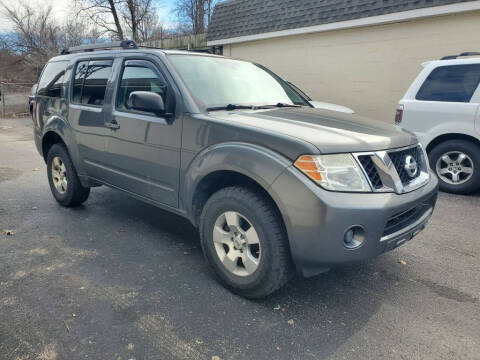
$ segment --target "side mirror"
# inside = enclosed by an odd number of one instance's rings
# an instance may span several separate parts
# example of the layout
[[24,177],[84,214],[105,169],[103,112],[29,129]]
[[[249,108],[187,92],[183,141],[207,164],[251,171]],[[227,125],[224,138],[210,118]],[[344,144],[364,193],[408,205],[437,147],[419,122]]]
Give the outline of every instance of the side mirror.
[[133,91],[129,96],[129,103],[132,109],[141,111],[150,112],[158,115],[165,114],[165,105],[162,97],[158,94],[153,92],[141,91]]

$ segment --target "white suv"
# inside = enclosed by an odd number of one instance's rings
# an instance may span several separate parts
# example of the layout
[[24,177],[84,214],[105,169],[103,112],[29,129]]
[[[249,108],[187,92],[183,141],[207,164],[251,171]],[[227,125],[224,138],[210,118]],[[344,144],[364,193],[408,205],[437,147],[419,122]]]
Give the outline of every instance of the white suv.
[[[424,68],[410,87],[399,104],[396,115],[396,123],[416,134],[429,155],[431,168],[434,169],[440,181],[440,188],[444,191],[462,194],[472,193],[480,188],[480,58],[472,58],[480,53],[463,53],[459,55],[445,57],[441,60],[428,62],[423,64]],[[471,57],[458,59],[467,56]]]

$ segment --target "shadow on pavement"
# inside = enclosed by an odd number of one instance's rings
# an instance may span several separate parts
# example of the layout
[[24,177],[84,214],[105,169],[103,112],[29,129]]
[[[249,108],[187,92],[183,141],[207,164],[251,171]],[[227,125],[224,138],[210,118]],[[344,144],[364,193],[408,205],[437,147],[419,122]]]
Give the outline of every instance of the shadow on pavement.
[[[217,355],[224,359],[237,356],[248,358],[268,358],[273,351],[278,359],[304,358],[310,353],[321,359],[332,353],[369,321],[389,292],[390,284],[398,279],[393,278],[373,263],[365,263],[335,270],[311,279],[296,278],[283,289],[267,299],[259,301],[249,301],[232,294],[216,283],[203,258],[196,229],[185,219],[130,198],[116,191],[100,189],[92,193],[93,202],[71,212],[80,220],[94,219],[100,211],[105,228],[96,233],[93,246],[98,253],[105,254],[109,276],[101,276],[100,287],[110,286],[137,289],[138,295],[132,309],[126,313],[127,321],[140,322],[147,317],[150,321],[150,327],[162,328],[162,323],[155,325],[159,318],[169,318],[168,322],[175,330],[175,336],[185,339],[200,339],[194,347],[203,354]],[[94,271],[98,259],[93,259],[84,264],[87,273]],[[97,278],[94,273],[88,277]]]

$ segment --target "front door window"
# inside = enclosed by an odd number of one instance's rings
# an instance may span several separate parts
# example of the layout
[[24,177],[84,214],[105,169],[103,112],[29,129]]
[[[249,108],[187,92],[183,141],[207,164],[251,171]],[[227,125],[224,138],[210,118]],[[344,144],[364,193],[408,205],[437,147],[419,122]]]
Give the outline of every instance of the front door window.
[[135,91],[140,91],[153,92],[161,96],[166,103],[166,87],[165,82],[156,71],[149,67],[142,65],[129,65],[127,61],[122,73],[116,105],[118,110],[125,111],[140,112],[132,109],[129,100],[130,94]]

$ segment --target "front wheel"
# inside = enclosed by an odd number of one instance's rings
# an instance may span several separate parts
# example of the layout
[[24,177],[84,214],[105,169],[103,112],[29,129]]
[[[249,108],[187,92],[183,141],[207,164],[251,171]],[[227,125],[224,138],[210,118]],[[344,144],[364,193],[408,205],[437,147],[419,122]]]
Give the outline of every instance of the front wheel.
[[201,244],[206,258],[221,283],[230,290],[242,296],[249,298],[264,298],[286,284],[293,272],[286,233],[278,211],[265,195],[244,187],[229,187],[219,191],[210,197],[201,213],[200,224]]
[[431,167],[436,173],[440,181],[440,188],[442,191],[460,194],[466,194],[474,192],[480,188],[480,146],[472,142],[464,140],[450,140],[439,144],[429,153],[429,158]]
[[54,197],[61,205],[69,207],[79,206],[86,201],[90,193],[90,188],[84,188],[81,184],[76,171],[66,148],[63,144],[54,144],[49,151],[47,157],[47,171],[50,188]]

